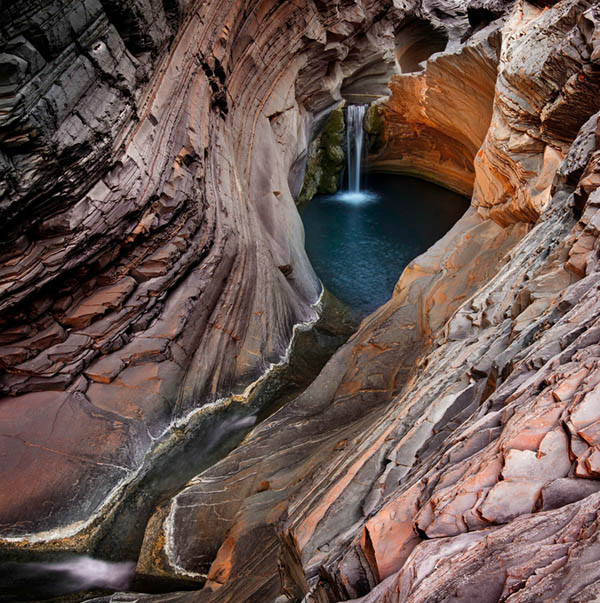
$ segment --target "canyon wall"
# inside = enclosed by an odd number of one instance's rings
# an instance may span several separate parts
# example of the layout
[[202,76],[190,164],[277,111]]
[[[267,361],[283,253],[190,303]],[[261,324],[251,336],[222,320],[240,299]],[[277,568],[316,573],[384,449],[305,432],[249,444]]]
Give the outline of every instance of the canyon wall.
[[[429,180],[470,197],[472,193],[475,174],[473,164],[476,155],[485,137],[491,120],[499,50],[501,37],[499,32],[504,21],[500,14],[486,14],[492,22],[482,24],[473,31],[472,25],[467,32],[468,38],[465,43],[449,35],[441,22],[435,28],[426,21],[411,21],[397,33],[398,60],[409,72],[393,76],[390,85],[391,94],[388,99],[374,106],[371,110],[377,112],[378,129],[374,132],[376,139],[368,159],[369,170],[412,175]],[[405,64],[406,56],[416,46],[420,47],[425,62]],[[443,46],[433,44],[437,40],[443,40]]]
[[[387,2],[310,3],[157,1],[76,0],[41,3],[22,0],[2,7],[2,112],[0,116],[0,231],[0,404],[1,438],[0,536],[5,547],[29,545],[88,549],[110,501],[119,499],[156,450],[199,408],[206,412],[240,398],[245,388],[286,356],[295,325],[315,320],[321,287],[305,255],[301,222],[292,197],[301,182],[303,158],[316,119],[341,100],[340,88],[356,75],[372,94],[381,94],[393,63],[393,23],[399,16]],[[365,65],[378,66],[378,73],[368,77],[360,70]]]
[[553,176],[562,158],[568,151],[577,132],[590,115],[600,108],[598,96],[600,82],[592,55],[594,48],[594,17],[592,11],[584,12],[585,4],[562,3],[546,14],[540,14],[540,8],[526,3],[515,10],[503,30],[504,41],[501,59],[504,68],[499,72],[492,124],[475,162],[477,176],[474,201],[482,215],[491,217],[500,223],[537,220],[549,201]]
[[306,391],[255,428],[240,446],[158,507],[148,523],[138,565],[138,576],[197,585],[197,592],[162,595],[113,595],[96,601],[179,601],[524,601],[591,601],[600,594],[598,567],[598,345],[599,245],[598,8],[583,0],[552,2],[320,2],[134,2],[76,0],[44,6],[22,1],[2,24],[6,86],[1,89],[2,249],[2,484],[0,506],[3,550],[93,547],[109,500],[117,499],[169,432],[197,408],[208,410],[244,388],[285,355],[295,324],[314,319],[320,288],[302,249],[302,231],[292,197],[299,191],[307,147],[327,110],[343,97],[355,102],[383,94],[392,68],[391,97],[379,106],[384,127],[378,167],[421,175],[473,196],[472,207],[448,234],[405,269],[389,302],[364,320],[359,330],[332,358]]
[[[592,601],[600,594],[597,536],[599,495],[597,373],[599,275],[597,214],[598,117],[595,87],[598,10],[585,2],[564,0],[551,9],[517,2],[508,18],[502,38],[492,121],[478,159],[472,208],[444,238],[406,268],[389,303],[363,321],[360,329],[333,357],[307,391],[254,430],[238,450],[198,477],[155,514],[148,527],[137,571],[143,574],[196,579],[205,586],[199,593],[177,595],[169,601],[305,601],[542,601]],[[570,131],[562,118],[532,129],[527,116],[541,96],[534,83],[541,72],[553,94],[544,93],[541,113],[546,116],[568,96]],[[507,78],[517,72],[524,74],[511,93],[523,109],[503,121]],[[492,194],[511,181],[516,191],[512,197]],[[526,148],[507,145],[525,134],[530,140]],[[527,174],[518,167],[530,161],[537,166]],[[538,41],[551,43],[537,55]],[[573,89],[571,69],[580,83]],[[159,596],[140,600],[168,600]]]

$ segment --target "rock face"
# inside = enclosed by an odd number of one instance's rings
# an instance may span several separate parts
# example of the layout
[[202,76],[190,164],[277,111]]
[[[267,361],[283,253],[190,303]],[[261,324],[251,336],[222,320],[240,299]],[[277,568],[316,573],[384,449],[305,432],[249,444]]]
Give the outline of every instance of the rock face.
[[[340,87],[358,76],[375,96],[384,90],[379,82],[393,64],[393,31],[398,15],[384,2],[297,5],[267,1],[236,2],[76,0],[41,3],[24,0],[2,8],[2,112],[0,116],[0,230],[0,395],[1,438],[0,534],[6,546],[71,539],[58,546],[89,548],[97,526],[93,519],[123,490],[165,436],[191,413],[239,393],[287,353],[294,325],[314,320],[321,287],[304,253],[301,223],[292,198],[301,182],[303,159],[315,117],[341,101]],[[379,69],[377,78],[358,71],[366,64]]]
[[[504,24],[492,122],[478,159],[473,206],[450,233],[405,269],[391,301],[364,321],[357,333],[334,356],[306,392],[253,431],[240,448],[199,476],[156,513],[149,526],[137,569],[141,574],[195,578],[204,585],[200,592],[168,599],[184,601],[266,601],[283,594],[287,601],[329,601],[591,601],[598,596],[597,552],[598,466],[598,301],[600,278],[597,249],[598,166],[597,106],[585,100],[595,87],[593,76],[574,89],[569,86],[571,132],[568,136],[562,119],[535,130],[526,117],[541,93],[534,85],[540,71],[546,70],[546,86],[561,91],[567,71],[577,62],[581,72],[595,74],[596,10],[583,2],[564,1],[546,10],[518,2]],[[522,113],[510,112],[510,123],[498,122],[510,74],[526,73],[511,93]],[[525,132],[532,150],[506,146]],[[511,183],[516,193],[511,199],[489,193]],[[517,167],[535,156],[537,162],[529,175]],[[551,47],[537,56],[537,40],[554,40]],[[468,49],[447,57],[463,65]],[[502,170],[484,157],[504,158]]]
[[[427,176],[473,196],[472,207],[445,237],[406,268],[390,301],[364,321],[356,334],[336,353],[306,391],[255,428],[240,446],[160,506],[148,524],[137,568],[140,577],[198,582],[198,592],[151,596],[118,594],[103,601],[342,601],[592,601],[599,596],[597,528],[600,491],[599,315],[600,153],[598,77],[600,12],[584,0],[543,3],[357,2],[127,3],[33,5],[12,15],[3,63],[10,76],[2,131],[5,182],[1,204],[7,236],[3,259],[3,441],[2,527],[6,545],[89,547],[95,537],[89,519],[139,466],[163,431],[195,408],[240,390],[284,354],[295,322],[312,319],[319,287],[302,250],[302,234],[291,195],[298,192],[313,120],[343,96],[353,102],[379,87],[393,57],[403,72],[392,78],[390,99],[379,105],[384,137],[373,158],[380,167]],[[110,75],[84,80],[87,65]],[[69,36],[47,24],[69,22]]]
[[316,193],[327,193],[332,194],[337,191],[340,183],[340,175],[346,155],[344,148],[345,134],[345,123],[343,107],[339,106],[331,112],[322,131],[310,145],[307,154],[307,159],[303,184],[296,201],[301,206],[311,200]]
[[[595,47],[595,13],[584,3],[564,2],[553,9],[544,11],[527,3],[517,7],[503,30],[502,68],[499,72],[492,124],[474,165],[478,174],[474,202],[480,207],[482,215],[490,216],[500,223],[537,220],[550,198],[552,179],[562,157],[568,150],[577,132],[590,115],[600,108],[598,93],[599,75],[591,56]],[[536,50],[534,61],[531,50],[534,46]]]
[[[369,169],[410,174],[430,180],[468,196],[473,193],[474,170],[473,161],[486,135],[492,115],[497,66],[501,40],[500,30],[504,22],[502,12],[484,11],[479,22],[467,24],[467,29],[455,31],[450,24],[430,15],[430,20],[417,19],[409,20],[396,35],[397,57],[403,73],[392,77],[390,98],[378,105],[379,118],[384,124],[376,147],[369,156]],[[461,36],[469,38],[461,44]],[[468,11],[472,22],[472,9]]]

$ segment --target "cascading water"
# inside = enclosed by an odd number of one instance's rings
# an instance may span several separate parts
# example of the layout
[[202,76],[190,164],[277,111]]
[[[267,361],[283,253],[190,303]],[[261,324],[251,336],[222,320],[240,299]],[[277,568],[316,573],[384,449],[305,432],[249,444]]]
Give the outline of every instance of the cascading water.
[[364,135],[363,122],[367,105],[348,105],[347,110],[346,136],[347,150],[348,192],[355,193],[360,193],[361,177],[361,165]]
[[309,258],[325,287],[363,317],[382,305],[390,298],[402,270],[416,257],[447,232],[466,210],[468,202],[458,194],[421,180],[393,174],[370,173],[368,183],[361,181],[361,167],[367,167],[362,155],[365,146],[363,126],[367,105],[348,105],[346,111],[346,143],[348,186],[337,194],[319,194],[303,208],[302,215],[306,235],[305,246]]

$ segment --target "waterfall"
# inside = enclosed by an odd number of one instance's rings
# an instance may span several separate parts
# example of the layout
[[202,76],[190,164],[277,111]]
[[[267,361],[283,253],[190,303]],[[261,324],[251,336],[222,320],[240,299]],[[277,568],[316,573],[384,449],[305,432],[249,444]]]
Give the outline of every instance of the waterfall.
[[346,136],[347,152],[348,188],[350,192],[356,193],[360,192],[361,172],[361,164],[364,134],[363,123],[367,105],[348,105],[347,110]]

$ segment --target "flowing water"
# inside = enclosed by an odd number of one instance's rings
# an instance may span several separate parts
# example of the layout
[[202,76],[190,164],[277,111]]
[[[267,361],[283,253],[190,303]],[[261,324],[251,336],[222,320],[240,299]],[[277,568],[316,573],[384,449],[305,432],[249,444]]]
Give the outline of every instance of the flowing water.
[[303,391],[320,371],[333,352],[346,340],[357,327],[356,315],[324,291],[320,319],[312,326],[299,329],[291,347],[289,362],[274,368],[244,402],[235,402],[195,416],[158,446],[158,450],[149,457],[139,476],[130,485],[110,516],[105,519],[103,533],[85,556],[56,551],[41,552],[0,550],[0,603],[23,603],[27,601],[81,601],[115,590],[131,590],[139,592],[167,592],[201,588],[199,583],[153,579],[133,575],[147,521],[157,506],[181,490],[190,479],[217,462],[237,446],[251,429],[288,401]]
[[84,600],[93,590],[103,592],[124,589],[158,592],[164,587],[168,590],[199,587],[194,584],[166,584],[142,583],[135,579],[135,563],[147,521],[156,506],[181,489],[190,478],[215,463],[238,445],[252,427],[305,388],[319,371],[336,348],[343,343],[356,326],[353,309],[360,315],[372,311],[387,300],[401,271],[407,263],[445,233],[466,209],[467,201],[460,196],[432,184],[411,178],[387,175],[370,176],[369,187],[362,187],[363,122],[366,106],[349,105],[347,116],[347,150],[349,190],[336,195],[318,196],[306,206],[303,215],[306,231],[306,247],[311,260],[327,289],[351,307],[350,311],[326,292],[322,316],[312,328],[300,333],[293,346],[289,364],[277,369],[245,403],[224,408],[191,421],[171,444],[162,446],[161,452],[149,460],[148,466],[130,486],[91,553],[98,557],[61,553],[42,555],[36,559],[0,554],[0,602],[31,601],[65,596],[69,593],[82,593],[68,600]]
[[348,105],[346,117],[346,155],[348,179],[348,192],[356,194],[360,193],[361,179],[361,167],[363,151],[363,146],[364,134],[363,123],[367,105]]
[[468,208],[468,200],[460,195],[431,183],[410,177],[390,174],[368,174],[368,181],[358,192],[346,191],[333,195],[318,195],[306,205],[302,213],[305,230],[305,246],[312,264],[325,286],[340,300],[364,315],[373,311],[390,298],[395,284],[406,265],[444,235]]
[[0,596],[0,602],[31,601],[60,596],[66,593],[86,591],[91,589],[110,590],[128,589],[133,579],[135,571],[135,562],[110,562],[86,556],[66,556],[63,560],[52,562],[8,563],[0,565],[0,578],[2,585]]

